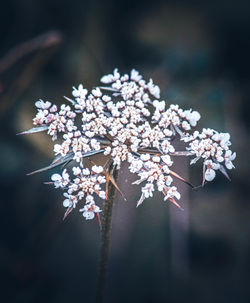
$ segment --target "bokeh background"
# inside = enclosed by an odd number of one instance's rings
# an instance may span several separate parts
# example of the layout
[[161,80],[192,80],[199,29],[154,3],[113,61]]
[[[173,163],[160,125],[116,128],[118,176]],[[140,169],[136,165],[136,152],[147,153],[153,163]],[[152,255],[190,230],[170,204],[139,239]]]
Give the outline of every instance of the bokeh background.
[[[89,89],[97,85],[100,77],[118,67],[124,73],[135,67],[147,78],[152,77],[162,90],[161,96],[170,103],[178,103],[184,108],[199,110],[202,116],[200,127],[210,127],[231,133],[232,147],[238,154],[235,162],[236,170],[230,171],[232,183],[219,174],[213,183],[195,192],[181,184],[183,213],[164,201],[160,195],[146,201],[142,207],[134,208],[140,194],[136,186],[130,185],[132,176],[127,175],[125,166],[118,182],[129,199],[125,203],[118,195],[114,211],[111,252],[105,298],[105,302],[194,302],[242,302],[250,302],[250,204],[249,161],[250,59],[250,2],[246,0],[177,1],[159,1],[71,0],[11,0],[1,3],[0,18],[0,181],[1,187],[0,226],[0,274],[1,302],[25,303],[36,302],[94,302],[95,294],[98,253],[100,236],[96,221],[86,222],[76,210],[63,222],[62,193],[42,183],[50,179],[51,171],[28,177],[26,173],[47,165],[53,158],[53,147],[47,135],[15,136],[18,132],[28,129],[32,126],[31,120],[35,113],[34,102],[40,98],[58,103],[64,102],[63,95],[70,96],[72,86],[82,83]],[[179,161],[176,165],[177,172],[186,176],[196,185],[201,183],[201,166],[189,168],[186,161]]]

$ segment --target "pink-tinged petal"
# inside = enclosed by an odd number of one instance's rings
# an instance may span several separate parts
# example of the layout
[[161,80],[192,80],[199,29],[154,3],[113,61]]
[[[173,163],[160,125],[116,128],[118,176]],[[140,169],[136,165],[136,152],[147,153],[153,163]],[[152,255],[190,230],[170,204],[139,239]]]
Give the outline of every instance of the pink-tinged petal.
[[63,202],[63,206],[65,207],[69,207],[70,205],[71,204],[69,199],[65,199]]
[[233,161],[236,157],[236,152],[235,152],[231,155],[230,160]]
[[175,197],[179,200],[181,197],[180,193],[177,191],[175,193]]
[[69,176],[66,169],[64,169],[62,173],[62,177],[65,179],[67,179]]
[[217,159],[218,162],[223,162],[224,160],[225,159],[221,156],[218,156]]
[[218,170],[220,168],[220,164],[218,163],[212,163],[212,167],[214,170]]
[[231,161],[227,161],[226,160],[225,165],[227,169],[231,169],[235,167],[234,166],[232,162]]
[[95,213],[93,212],[87,211],[83,213],[83,215],[86,219],[87,220],[91,220],[95,217]]

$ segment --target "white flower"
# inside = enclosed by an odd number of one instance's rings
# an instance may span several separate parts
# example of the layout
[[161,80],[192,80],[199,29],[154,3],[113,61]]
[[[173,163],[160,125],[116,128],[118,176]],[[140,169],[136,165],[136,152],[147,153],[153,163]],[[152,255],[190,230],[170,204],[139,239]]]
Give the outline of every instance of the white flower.
[[169,140],[166,139],[162,141],[160,147],[161,145],[161,148],[164,154],[172,153],[176,150],[175,149],[171,143],[170,144]]
[[203,162],[206,167],[205,174],[205,180],[210,181],[212,181],[215,177],[216,175],[215,170],[218,170],[220,168],[220,164],[212,162],[211,160],[207,160]]
[[107,155],[111,153],[111,147],[109,146],[105,148],[104,155]]
[[200,116],[199,112],[195,111],[191,112],[190,110],[186,116],[187,119],[193,128],[194,127],[196,126],[198,121],[199,121],[201,116]]
[[176,187],[174,186],[170,187],[168,187],[165,195],[164,200],[166,200],[170,198],[177,198],[179,200],[181,196],[179,192],[178,192]]
[[97,213],[101,212],[100,208],[97,206],[96,206],[94,202],[91,202],[87,204],[83,208],[78,211],[83,212],[83,216],[87,219],[85,220],[90,220],[94,218],[95,217],[95,213]]
[[114,75],[111,74],[103,76],[100,80],[102,83],[108,84],[113,82],[113,76]]
[[183,121],[181,125],[183,129],[187,131],[191,129],[190,125],[187,121]]
[[35,118],[33,120],[33,124],[36,125],[40,125],[44,124],[48,113],[44,110],[38,110],[38,113],[37,113]]
[[136,173],[140,171],[143,166],[143,161],[135,159],[133,159],[129,167],[129,169],[132,173]]
[[139,82],[142,78],[142,77],[137,70],[133,69],[132,69],[130,78],[132,79],[130,80],[133,80],[137,82]]
[[74,154],[74,155],[73,159],[77,162],[79,163],[82,159],[82,153],[80,151],[76,151]]
[[103,167],[102,166],[98,166],[94,165],[93,167],[92,165],[92,171],[98,174],[103,172]]
[[60,144],[55,144],[54,147],[54,151],[56,155],[61,153],[62,147]]
[[53,113],[57,112],[57,106],[56,105],[52,105],[49,110],[52,114]]
[[96,97],[101,97],[102,96],[102,92],[101,91],[98,87],[92,90],[92,94]]
[[47,101],[45,102],[42,100],[40,100],[36,102],[35,105],[37,108],[45,110],[49,109],[51,105],[51,102]]
[[73,170],[73,174],[76,176],[81,174],[81,169],[78,167],[73,167],[72,170]]
[[59,188],[60,187],[62,188],[68,185],[70,181],[69,178],[69,176],[65,168],[63,172],[62,173],[62,177],[61,175],[56,173],[51,176],[51,179],[54,183],[55,188]]
[[83,175],[87,176],[90,175],[90,170],[87,168],[86,168],[82,170]]
[[103,83],[108,84],[113,82],[119,79],[120,77],[120,73],[119,75],[118,70],[117,68],[115,69],[114,70],[113,74],[109,74],[102,77],[100,81]]
[[153,106],[155,107],[157,111],[162,112],[165,110],[165,105],[166,105],[165,101],[161,101],[155,100],[153,102]]
[[153,158],[152,156],[152,161],[158,163],[160,162],[161,158],[158,156],[154,156]]
[[87,195],[86,198],[86,204],[90,203],[94,203],[94,199],[92,195]]
[[220,164],[218,163],[216,163],[211,160],[206,160],[205,162],[204,160],[204,165],[208,168],[213,168],[211,169],[218,170],[220,168]]
[[72,95],[76,98],[85,98],[85,96],[86,96],[88,92],[87,89],[84,89],[82,84],[81,83],[78,87],[78,88],[77,90],[74,86],[73,88]]
[[144,194],[145,198],[148,198],[153,196],[154,186],[152,183],[148,183],[143,187],[142,188],[142,193]]
[[150,155],[148,154],[142,154],[140,157],[142,161],[148,161],[150,159]]
[[230,146],[231,145],[230,138],[230,134],[228,133],[224,133],[220,134],[222,135],[220,146],[221,144],[222,148],[227,149],[229,145]]
[[67,194],[69,193],[64,193],[64,195],[66,198],[63,202],[63,206],[67,208],[75,208],[78,201],[77,197],[73,195]]
[[234,166],[232,162],[236,157],[236,153],[234,152],[233,154],[231,150],[227,150],[225,153],[225,166],[229,169],[235,168],[234,167]]
[[158,98],[156,99],[160,98],[160,88],[156,85],[154,85],[152,80],[151,78],[147,85],[150,93],[156,98]]
[[212,168],[208,168],[207,170],[206,168],[205,175],[205,180],[210,181],[211,181],[215,178],[216,174],[214,170]]
[[165,156],[161,156],[161,158],[163,161],[167,166],[171,166],[173,163],[173,161],[172,161],[170,156],[168,155],[163,155]]
[[99,195],[100,198],[105,200],[106,196],[106,195],[105,191],[101,191],[100,190]]

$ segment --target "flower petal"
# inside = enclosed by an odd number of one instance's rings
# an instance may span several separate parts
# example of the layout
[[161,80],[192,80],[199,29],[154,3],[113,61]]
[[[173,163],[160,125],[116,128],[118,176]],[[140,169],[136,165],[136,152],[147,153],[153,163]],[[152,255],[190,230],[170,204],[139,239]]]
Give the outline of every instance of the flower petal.
[[212,169],[207,169],[205,173],[205,178],[207,181],[211,181],[215,178],[216,174],[214,170]]

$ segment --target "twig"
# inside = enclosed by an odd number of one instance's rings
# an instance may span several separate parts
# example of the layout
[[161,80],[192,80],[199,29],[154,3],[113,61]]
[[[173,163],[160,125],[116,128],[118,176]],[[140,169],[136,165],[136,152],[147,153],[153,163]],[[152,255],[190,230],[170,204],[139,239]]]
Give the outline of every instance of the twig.
[[31,53],[36,50],[39,50],[47,48],[58,44],[61,42],[62,38],[60,33],[56,31],[50,31],[48,32],[40,35],[28,41],[26,41],[18,45],[13,48],[1,59],[0,60],[0,74],[7,70],[8,69],[23,57]]
[[55,50],[55,46],[56,46],[63,40],[59,32],[47,32],[49,33],[39,36],[34,39],[19,45],[10,51],[0,62],[0,75],[9,68],[20,59],[26,55],[30,54],[34,51],[36,51],[32,56],[32,57],[15,79],[13,79],[10,85],[7,90],[4,87],[4,91],[1,97],[0,112],[0,116],[4,114],[15,102],[29,86],[41,69],[47,62]]

